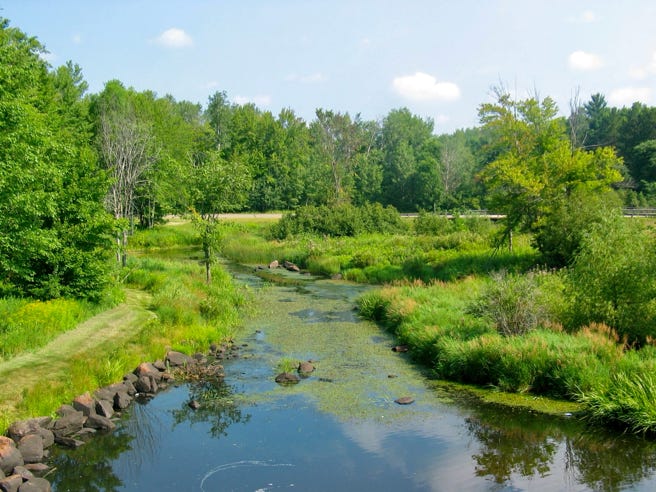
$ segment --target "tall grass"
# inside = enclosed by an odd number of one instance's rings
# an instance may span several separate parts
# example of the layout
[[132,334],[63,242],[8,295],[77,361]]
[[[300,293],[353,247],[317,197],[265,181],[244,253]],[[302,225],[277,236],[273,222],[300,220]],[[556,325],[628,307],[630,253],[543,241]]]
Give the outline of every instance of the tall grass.
[[61,298],[46,301],[11,298],[0,299],[0,361],[11,358],[23,352],[33,350],[44,346],[61,334],[76,327],[80,323],[101,311],[116,305],[123,297],[122,292],[115,289],[106,293],[104,301],[98,305],[87,301]]

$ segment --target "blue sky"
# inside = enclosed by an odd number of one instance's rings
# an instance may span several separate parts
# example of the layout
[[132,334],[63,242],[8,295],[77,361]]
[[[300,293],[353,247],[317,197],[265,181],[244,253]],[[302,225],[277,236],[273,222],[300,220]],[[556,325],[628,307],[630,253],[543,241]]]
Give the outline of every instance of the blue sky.
[[209,96],[220,89],[236,103],[251,102],[276,114],[286,106],[308,121],[313,119],[316,107],[362,115],[366,119],[382,119],[392,108],[407,107],[415,114],[434,119],[437,134],[478,125],[477,107],[491,100],[491,87],[502,84],[519,98],[535,94],[554,97],[563,115],[569,113],[569,102],[576,93],[585,103],[593,93],[603,93],[612,106],[630,105],[634,100],[656,106],[656,3],[652,0],[542,0],[412,0],[396,1],[374,0],[185,0],[0,0],[0,14],[20,29],[39,39],[50,52],[47,58],[54,67],[71,60],[80,65],[93,93],[100,91],[107,80],[118,79],[140,91],[147,89],[205,105]]

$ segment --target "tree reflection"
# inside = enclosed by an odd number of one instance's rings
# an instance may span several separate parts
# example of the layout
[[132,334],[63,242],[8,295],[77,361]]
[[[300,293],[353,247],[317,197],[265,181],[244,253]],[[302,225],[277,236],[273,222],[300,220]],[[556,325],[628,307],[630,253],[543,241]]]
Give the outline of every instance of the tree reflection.
[[489,476],[498,484],[509,482],[513,474],[528,478],[549,475],[558,450],[564,449],[564,462],[561,467],[565,472],[567,482],[583,484],[593,490],[612,491],[622,490],[655,474],[656,452],[656,442],[630,435],[619,434],[600,428],[591,428],[577,420],[565,420],[527,412],[514,412],[496,408],[480,407],[474,416],[467,419],[467,428],[480,444],[479,451],[472,457],[476,464],[476,475]]
[[[250,419],[250,414],[243,415],[241,408],[235,402],[231,387],[221,381],[205,380],[188,382],[189,390],[189,400],[183,403],[180,409],[171,410],[174,418],[174,426],[186,422],[192,424],[208,422],[210,426],[210,436],[215,437],[226,436],[228,427],[235,423],[247,423]],[[200,402],[200,408],[192,409],[188,403],[192,401]]]
[[477,439],[481,445],[480,452],[472,456],[476,464],[476,475],[481,476],[491,476],[496,483],[505,483],[515,473],[525,477],[544,476],[549,472],[556,452],[558,448],[557,442],[553,439],[553,429],[543,425],[535,425],[535,415],[531,416],[531,420],[519,418],[515,416],[511,419],[504,418],[502,413],[475,416],[467,420],[467,426],[470,431]]
[[99,434],[93,437],[94,445],[85,445],[73,450],[68,450],[57,448],[53,448],[52,466],[56,469],[56,473],[53,477],[49,477],[57,491],[117,492],[124,484],[116,475],[113,470],[112,461],[116,459],[123,453],[130,450],[133,436],[125,432],[118,431],[110,434]]

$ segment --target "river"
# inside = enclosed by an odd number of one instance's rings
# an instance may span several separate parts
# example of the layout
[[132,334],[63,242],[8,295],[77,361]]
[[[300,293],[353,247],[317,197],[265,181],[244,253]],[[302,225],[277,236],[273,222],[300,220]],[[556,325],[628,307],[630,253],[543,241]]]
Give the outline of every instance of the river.
[[[114,433],[97,437],[78,450],[56,450],[54,473],[49,477],[56,491],[329,491],[511,491],[656,490],[656,442],[588,426],[572,417],[550,417],[526,411],[482,404],[455,386],[430,380],[410,361],[408,354],[393,352],[394,339],[373,324],[359,319],[354,309],[355,300],[366,287],[286,273],[282,284],[267,282],[246,271],[235,268],[234,275],[252,290],[257,312],[247,320],[238,342],[240,357],[225,362],[225,383],[198,382],[171,387],[152,399],[131,405]],[[292,360],[312,360],[316,370],[295,385],[278,385],[274,380],[280,366]],[[407,396],[415,402],[400,406],[394,400]],[[188,404],[192,399],[202,403],[195,411]]]

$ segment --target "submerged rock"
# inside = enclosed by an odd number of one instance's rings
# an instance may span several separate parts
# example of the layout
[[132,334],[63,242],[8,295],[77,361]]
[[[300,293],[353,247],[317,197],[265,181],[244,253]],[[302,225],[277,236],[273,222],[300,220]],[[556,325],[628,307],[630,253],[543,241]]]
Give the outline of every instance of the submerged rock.
[[403,396],[405,397],[401,397],[395,400],[395,404],[396,403],[400,405],[408,405],[413,403],[415,399],[409,396]]
[[282,373],[281,373],[275,378],[275,382],[281,384],[295,384],[299,382],[300,381],[300,377],[298,375],[290,373],[284,372]]

